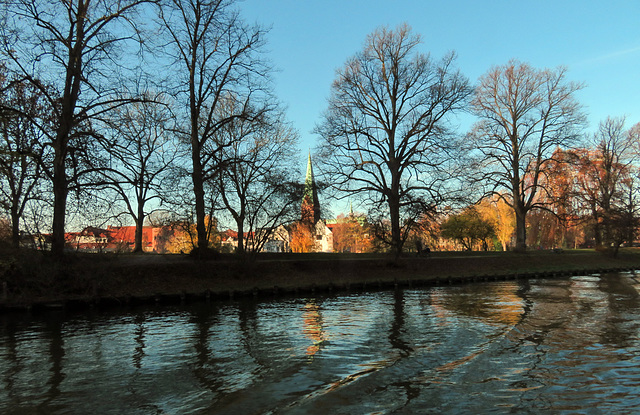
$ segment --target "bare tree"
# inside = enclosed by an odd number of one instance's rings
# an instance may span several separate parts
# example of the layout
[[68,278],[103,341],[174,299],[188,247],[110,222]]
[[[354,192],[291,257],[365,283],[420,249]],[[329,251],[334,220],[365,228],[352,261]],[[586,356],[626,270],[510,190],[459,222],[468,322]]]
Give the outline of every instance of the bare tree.
[[[52,182],[54,199],[52,251],[60,256],[63,252],[67,199],[70,188],[79,183],[79,179],[86,171],[77,164],[77,140],[94,136],[93,121],[112,109],[130,102],[130,98],[119,93],[122,86],[119,76],[128,69],[122,65],[124,53],[131,42],[138,44],[141,40],[139,23],[136,19],[136,13],[144,3],[149,3],[153,0],[73,0],[61,2],[56,0],[3,0],[2,5],[6,20],[2,28],[2,43],[3,53],[11,66],[25,81],[40,89],[54,115],[54,130],[50,133],[45,127],[41,128],[54,154],[52,162],[48,164],[45,172]],[[43,83],[51,84],[53,88],[44,88]]]
[[44,157],[46,150],[43,144],[43,134],[30,120],[38,118],[43,126],[48,124],[46,107],[43,106],[41,92],[30,84],[6,77],[3,70],[0,74],[0,98],[2,104],[15,110],[5,112],[0,118],[0,206],[10,215],[12,232],[11,240],[14,247],[19,247],[20,241],[21,221],[29,204],[33,201],[40,200],[44,197],[43,193],[42,166],[40,162]]
[[[192,166],[191,175],[193,186],[196,220],[198,250],[203,253],[208,247],[208,239],[206,221],[207,212],[205,191],[206,183],[216,177],[220,166],[215,163],[214,155],[229,143],[217,143],[215,137],[225,125],[238,119],[247,120],[260,116],[264,108],[256,105],[262,92],[268,69],[260,55],[265,31],[259,27],[249,27],[243,23],[237,11],[233,9],[234,0],[166,0],[162,5],[160,18],[168,34],[170,53],[174,60],[174,80],[176,84],[176,100],[185,104],[187,125],[180,131],[190,145]],[[233,108],[233,112],[221,110],[221,106]]]
[[629,140],[633,142],[636,148],[636,153],[640,155],[640,121],[628,130]]
[[333,84],[329,107],[316,131],[321,135],[324,180],[345,196],[358,195],[367,199],[380,211],[388,210],[390,225],[390,244],[394,252],[399,255],[415,217],[426,210],[433,209],[443,198],[447,180],[450,176],[451,158],[458,146],[446,123],[448,117],[457,111],[465,108],[472,90],[466,78],[453,68],[454,54],[447,55],[439,63],[417,51],[422,38],[413,34],[409,26],[403,25],[394,30],[379,28],[368,36],[363,50],[350,59],[338,72]]
[[132,218],[136,226],[134,252],[142,252],[142,232],[145,219],[149,213],[149,203],[161,197],[163,179],[170,173],[174,161],[179,154],[177,144],[171,134],[173,117],[167,105],[161,103],[157,97],[148,101],[134,104],[114,110],[106,122],[111,133],[99,140],[109,157],[108,168],[101,170],[106,177],[107,186],[115,191],[118,200],[124,203],[126,214]]
[[233,143],[217,153],[218,164],[226,166],[219,173],[217,190],[221,197],[224,206],[235,222],[238,232],[237,252],[242,254],[246,251],[259,252],[277,227],[293,220],[299,213],[299,204],[301,196],[301,188],[296,182],[297,172],[291,167],[296,165],[296,155],[298,135],[292,128],[284,123],[282,113],[274,112],[251,122],[239,120],[227,124],[219,133],[228,137],[219,140]]
[[478,167],[482,173],[478,181],[487,186],[489,194],[499,194],[506,189],[510,194],[505,200],[514,210],[516,217],[516,250],[526,250],[526,216],[529,211],[540,206],[536,197],[543,188],[541,178],[544,173],[542,167],[550,160],[556,148],[570,146],[579,139],[579,129],[586,120],[575,98],[575,93],[582,88],[581,84],[567,81],[565,68],[539,70],[520,62],[512,61],[505,65],[494,67],[481,77],[472,104],[475,114],[480,118],[469,135],[471,146],[478,151]]

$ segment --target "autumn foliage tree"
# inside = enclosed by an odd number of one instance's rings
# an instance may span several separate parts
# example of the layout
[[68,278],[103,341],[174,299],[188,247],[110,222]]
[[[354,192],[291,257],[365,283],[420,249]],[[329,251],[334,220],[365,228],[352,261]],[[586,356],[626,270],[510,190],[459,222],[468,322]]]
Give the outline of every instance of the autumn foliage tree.
[[495,195],[489,199],[485,199],[476,205],[476,209],[484,220],[491,224],[493,228],[496,237],[500,243],[503,251],[506,251],[512,240],[515,229],[515,216],[513,210],[500,195]]
[[428,248],[431,250],[440,246],[441,232],[440,226],[442,222],[440,216],[423,215],[417,222],[414,228],[412,238],[410,237],[416,245],[419,244],[423,249]]
[[372,244],[370,232],[367,228],[367,224],[360,220],[355,215],[351,214],[347,216],[343,215],[339,215],[332,227],[333,237],[333,248],[334,252],[350,252],[355,253],[370,252],[372,249]]
[[600,123],[598,131],[591,138],[591,147],[580,152],[576,152],[579,173],[577,177],[578,197],[579,202],[589,214],[594,233],[596,247],[618,246],[621,242],[622,235],[629,235],[628,231],[619,228],[633,226],[633,222],[626,219],[628,210],[633,210],[632,204],[628,203],[628,195],[633,173],[633,163],[637,157],[633,129],[625,130],[624,126],[625,118],[609,118]]
[[299,221],[292,223],[290,230],[290,247],[293,253],[304,253],[313,252],[315,248],[315,233],[313,227],[308,222]]
[[452,215],[441,224],[441,237],[449,239],[456,240],[463,246],[465,250],[471,251],[476,244],[480,243],[484,251],[488,250],[489,242],[494,236],[495,232],[492,223],[482,218],[482,217],[475,207],[471,207],[458,214]]

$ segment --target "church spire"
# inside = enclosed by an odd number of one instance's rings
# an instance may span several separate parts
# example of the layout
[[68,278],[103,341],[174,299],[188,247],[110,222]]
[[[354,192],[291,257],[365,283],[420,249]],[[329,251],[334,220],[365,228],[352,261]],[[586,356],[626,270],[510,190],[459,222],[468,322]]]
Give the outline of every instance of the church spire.
[[302,221],[310,222],[314,224],[320,220],[320,207],[317,193],[317,189],[313,173],[311,154],[309,151],[307,169],[304,188],[304,191],[301,209],[302,217]]

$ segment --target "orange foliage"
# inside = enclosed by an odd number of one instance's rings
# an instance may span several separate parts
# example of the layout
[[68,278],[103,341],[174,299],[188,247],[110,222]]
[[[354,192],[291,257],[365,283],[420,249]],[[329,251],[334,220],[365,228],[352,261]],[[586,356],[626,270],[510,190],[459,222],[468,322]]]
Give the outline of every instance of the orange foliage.
[[[187,253],[194,249],[194,247],[198,246],[196,225],[188,222],[174,222],[169,225],[165,225],[156,237],[158,246],[158,252],[163,253]],[[210,219],[207,215],[205,219],[206,228],[210,229],[209,242],[209,247],[219,247],[221,239],[217,227],[217,218]]]
[[499,195],[495,195],[492,199],[480,202],[476,207],[482,218],[492,224],[496,237],[500,243],[503,251],[507,251],[507,246],[511,243],[515,230],[515,214],[513,208],[508,205]]
[[298,253],[313,252],[315,247],[314,232],[312,232],[312,228],[306,223],[301,222],[297,222],[292,225],[290,233],[291,237],[290,247],[293,253]]
[[348,252],[359,253],[372,251],[372,239],[363,225],[358,221],[356,217],[351,215],[347,217],[340,215],[337,219],[337,223],[332,225],[333,239],[333,248],[334,252]]

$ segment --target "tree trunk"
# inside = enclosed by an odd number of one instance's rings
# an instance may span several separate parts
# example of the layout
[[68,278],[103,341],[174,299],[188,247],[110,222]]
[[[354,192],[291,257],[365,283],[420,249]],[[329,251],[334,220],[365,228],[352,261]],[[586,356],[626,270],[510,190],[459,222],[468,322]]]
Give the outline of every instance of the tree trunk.
[[20,243],[20,235],[19,226],[20,216],[16,208],[12,207],[11,211],[12,233],[12,246],[19,249]]
[[244,219],[238,218],[237,217],[236,221],[238,232],[238,242],[236,252],[239,254],[243,254],[245,253],[244,234]]
[[68,192],[67,191],[67,181],[65,169],[65,160],[61,150],[56,148],[54,159],[54,169],[53,182],[54,202],[52,232],[52,244],[51,251],[56,256],[61,256],[64,254],[65,240],[65,234],[66,204]]
[[193,153],[192,156],[193,165],[192,182],[193,180],[195,202],[196,220],[197,246],[198,250],[202,253],[208,248],[208,236],[206,224],[205,199],[204,185],[203,180],[202,167],[200,157],[200,152],[198,148],[192,148]]
[[516,228],[516,238],[515,251],[519,252],[523,252],[527,250],[526,239],[526,210],[520,206],[516,206],[515,210]]
[[144,212],[144,207],[140,200],[138,202],[138,213],[136,219],[135,241],[133,253],[139,253],[143,252],[143,234]]
[[600,248],[603,247],[603,241],[600,224],[596,221],[593,228],[594,230],[594,243],[596,248]]
[[77,19],[73,25],[76,34],[76,38],[72,49],[70,49],[66,71],[65,89],[62,98],[58,129],[54,143],[53,178],[54,206],[52,230],[52,253],[56,256],[64,255],[65,241],[66,205],[68,193],[68,187],[65,162],[67,157],[69,135],[77,123],[74,114],[80,91],[80,87],[83,77],[82,46],[84,42],[84,26],[87,14],[88,3],[79,2],[76,15]]
[[400,207],[399,198],[396,196],[390,196],[388,199],[391,227],[391,248],[394,253],[396,258],[398,258],[402,251],[401,231],[400,222]]
[[600,218],[599,214],[594,210],[592,214],[594,223],[593,222],[594,240],[595,248],[598,249],[603,247],[602,226],[601,228]]
[[634,224],[633,213],[629,213],[629,217],[627,220],[627,229],[626,234],[627,232],[626,238],[628,247],[632,247],[635,239],[635,228],[633,224]]

